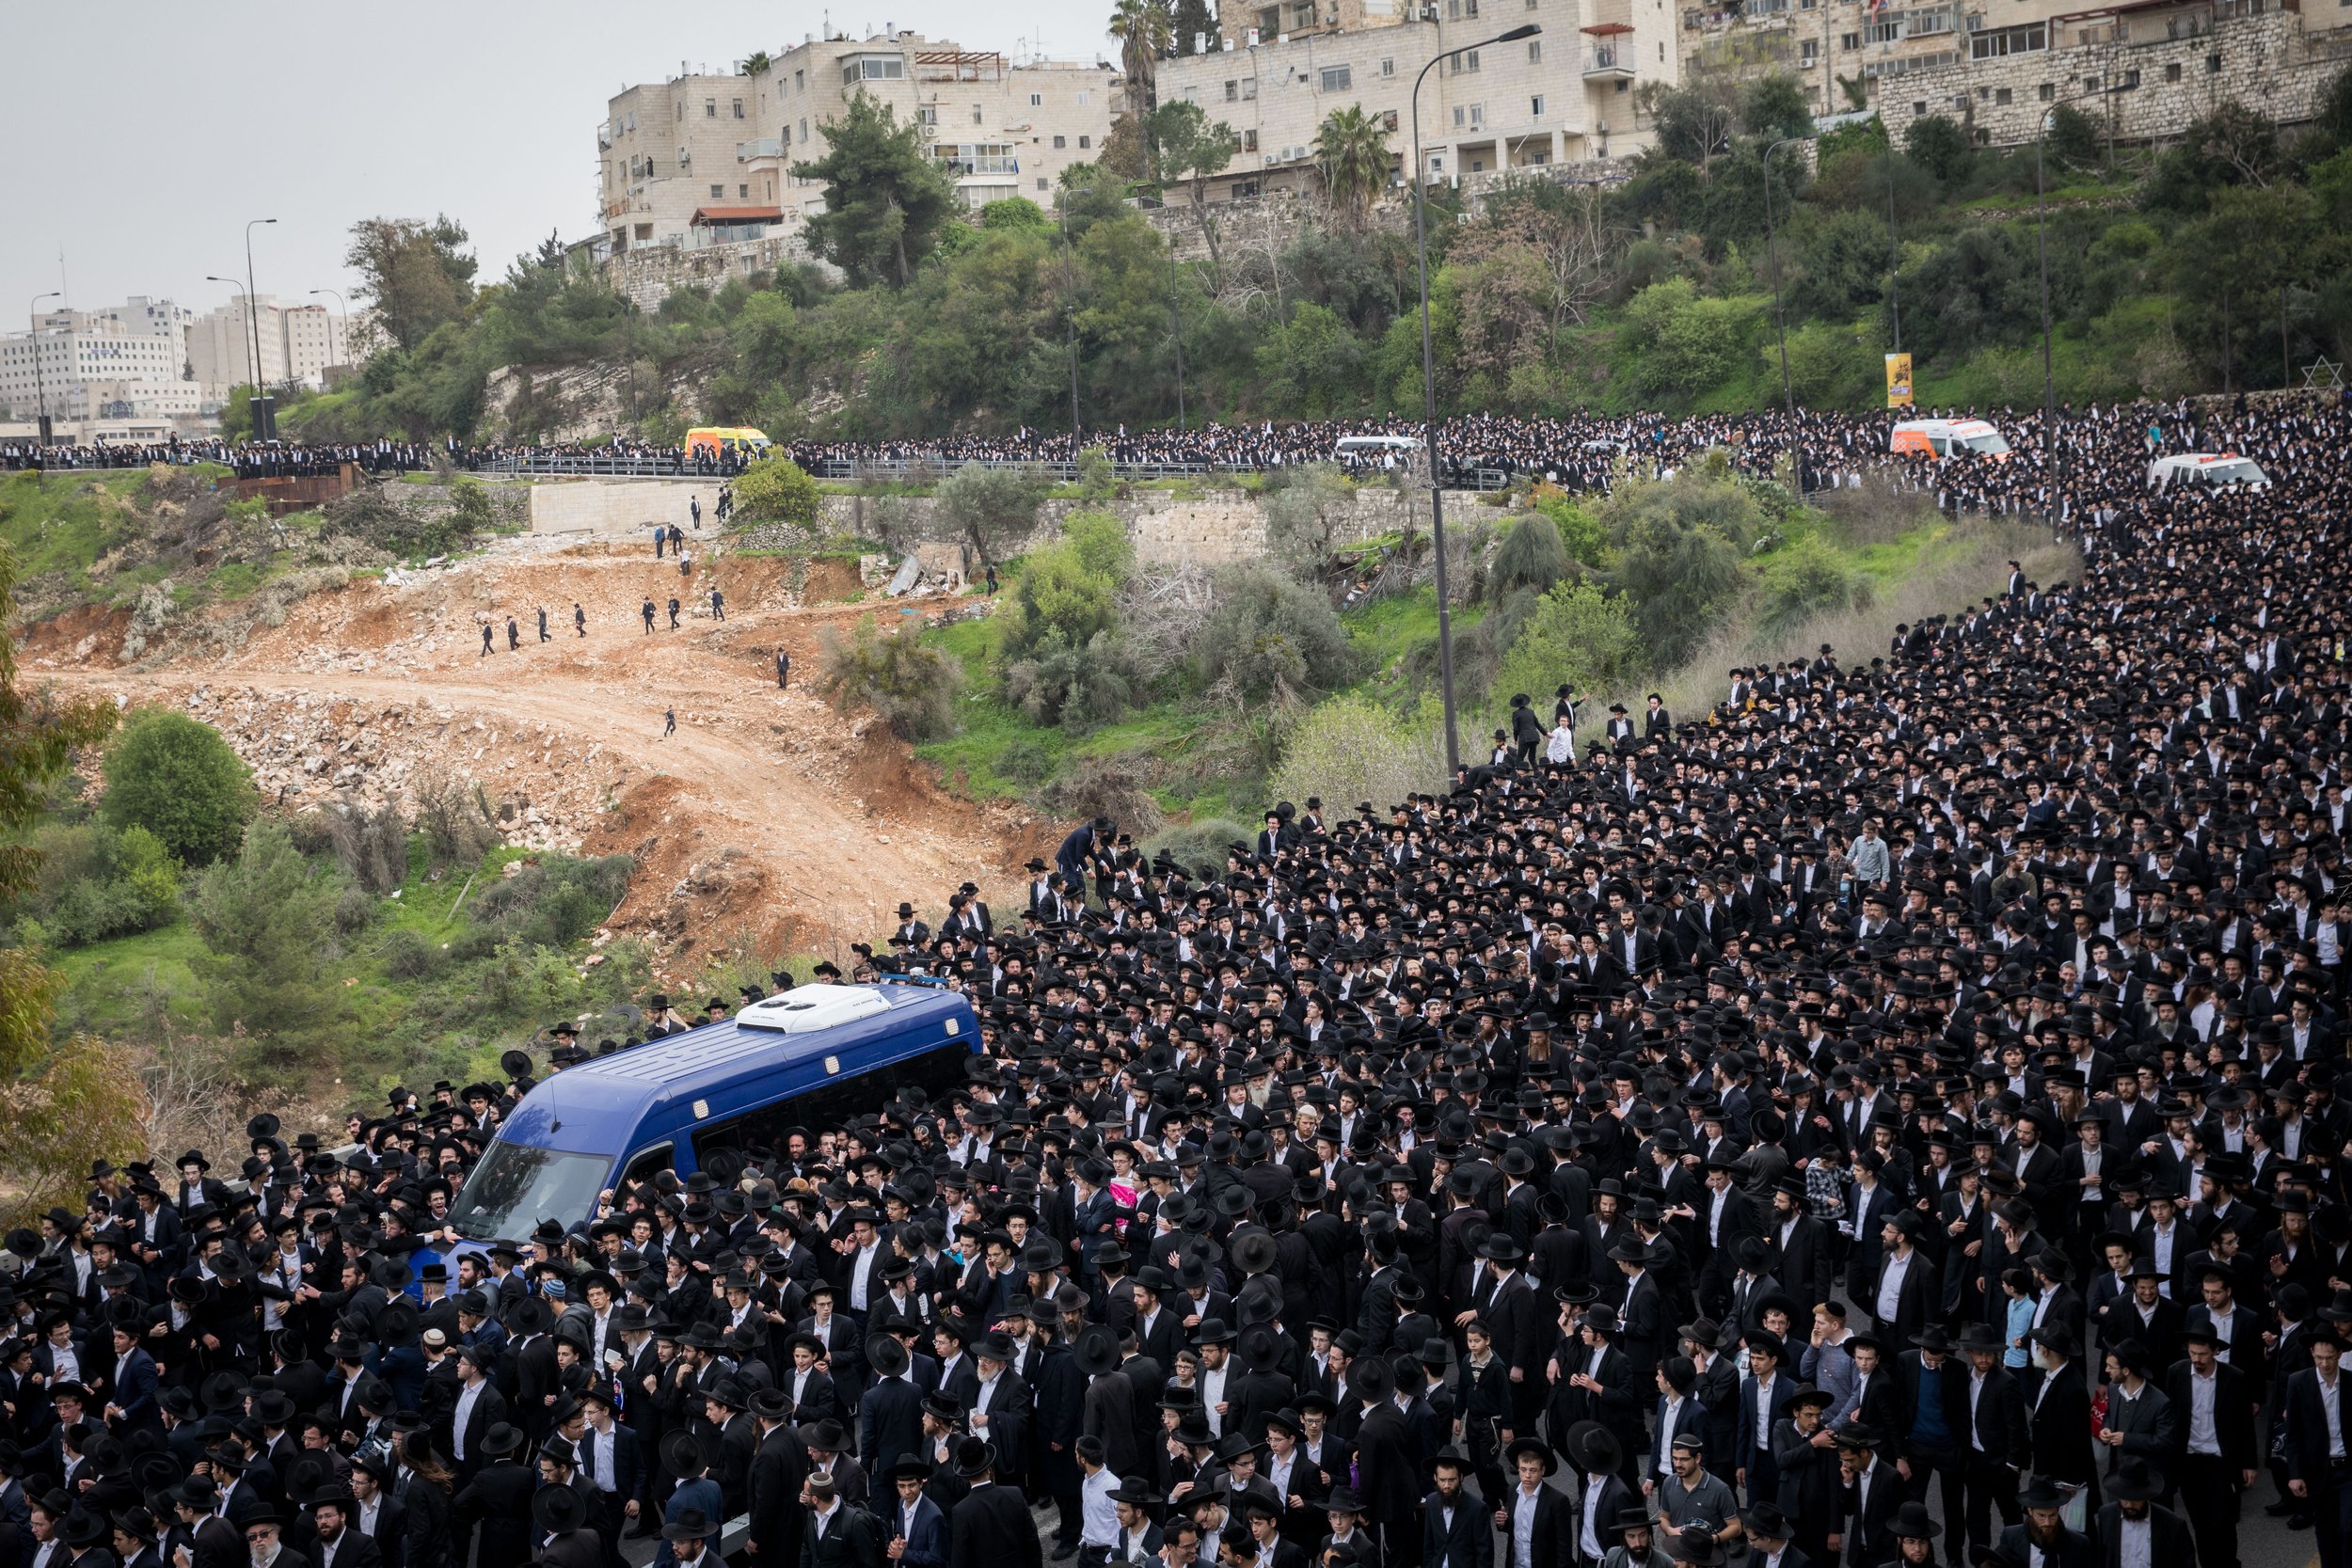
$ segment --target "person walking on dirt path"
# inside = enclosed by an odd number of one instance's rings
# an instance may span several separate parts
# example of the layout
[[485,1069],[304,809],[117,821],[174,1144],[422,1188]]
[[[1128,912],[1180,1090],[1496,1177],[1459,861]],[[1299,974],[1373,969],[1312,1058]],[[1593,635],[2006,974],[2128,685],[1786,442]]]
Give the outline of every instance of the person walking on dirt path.
[[585,636],[585,618],[583,610],[579,602],[575,601],[573,608],[573,616],[577,637],[582,638]]
[[725,618],[723,594],[720,589],[715,586],[709,592],[710,608],[715,621],[723,622]]
[[644,627],[644,634],[649,635],[654,630],[657,610],[654,600],[648,596],[642,605],[642,612]]
[[690,517],[694,530],[699,531],[702,518],[702,511],[698,496],[690,496]]
[[548,616],[545,607],[540,605],[536,610],[538,641],[542,643],[549,641],[551,638],[548,628]]
[[681,606],[678,598],[674,595],[668,599],[667,606],[670,629],[678,629]]
[[665,726],[661,739],[665,739],[675,733],[677,727],[674,708],[665,709]]
[[654,537],[656,548],[656,557],[658,561],[663,558],[665,546],[670,531],[664,525],[656,524],[654,528]]
[[777,651],[775,659],[778,688],[780,691],[787,689],[790,664],[790,657],[787,650],[780,647]]
[[992,562],[986,566],[985,581],[987,593],[993,595],[998,592],[999,584],[995,565]]
[[683,550],[685,541],[683,532],[673,524],[668,528],[668,539],[674,555]]
[[491,623],[485,619],[481,626],[483,644],[480,657],[485,657],[492,652],[494,644],[494,628]]
[[691,556],[682,548],[677,553],[678,567],[681,577],[691,577]]
[[519,651],[519,634],[517,623],[511,613],[506,618],[505,628],[509,651]]

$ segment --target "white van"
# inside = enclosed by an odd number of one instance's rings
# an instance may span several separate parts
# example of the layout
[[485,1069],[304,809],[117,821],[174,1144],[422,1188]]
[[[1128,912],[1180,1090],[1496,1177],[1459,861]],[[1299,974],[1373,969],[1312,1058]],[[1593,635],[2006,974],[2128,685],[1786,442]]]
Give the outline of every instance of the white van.
[[1389,435],[1343,436],[1336,442],[1333,457],[1339,463],[1392,467],[1410,465],[1422,458],[1425,449],[1422,437]]
[[1981,420],[1921,420],[1896,423],[1889,444],[1893,453],[1925,453],[1939,457],[1959,453],[2005,457],[2011,448],[1992,423]]
[[2151,489],[2161,491],[2176,482],[2185,484],[2244,484],[2256,489],[2268,489],[2270,481],[2265,471],[2251,460],[2231,451],[2217,454],[2191,453],[2158,457],[2149,467],[2147,483]]

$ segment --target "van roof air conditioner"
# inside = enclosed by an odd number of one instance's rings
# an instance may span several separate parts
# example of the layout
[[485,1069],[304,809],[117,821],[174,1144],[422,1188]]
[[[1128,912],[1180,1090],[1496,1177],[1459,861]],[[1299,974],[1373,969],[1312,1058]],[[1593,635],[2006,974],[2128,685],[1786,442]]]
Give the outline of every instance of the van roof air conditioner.
[[880,991],[869,987],[822,985],[801,986],[750,1005],[739,1011],[734,1021],[738,1026],[791,1035],[813,1034],[887,1012],[893,1004]]

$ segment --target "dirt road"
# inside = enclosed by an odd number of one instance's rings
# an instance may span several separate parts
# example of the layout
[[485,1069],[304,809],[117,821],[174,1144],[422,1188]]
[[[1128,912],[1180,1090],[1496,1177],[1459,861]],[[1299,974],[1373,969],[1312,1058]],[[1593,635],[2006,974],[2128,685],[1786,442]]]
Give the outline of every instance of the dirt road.
[[[613,928],[660,937],[678,963],[746,934],[767,945],[834,952],[884,936],[903,897],[935,922],[960,881],[1009,889],[1036,825],[1009,807],[982,808],[946,794],[869,714],[838,715],[813,691],[820,632],[874,614],[886,626],[916,627],[960,607],[954,599],[839,603],[857,589],[853,570],[764,556],[697,555],[691,578],[639,547],[518,539],[443,569],[358,581],[306,598],[228,657],[151,658],[145,671],[116,665],[120,627],[27,638],[25,671],[137,702],[167,701],[218,726],[253,766],[264,792],[292,806],[350,792],[365,799],[401,799],[430,773],[480,781],[516,843],[637,857],[639,869]],[[793,657],[791,689],[776,689],[774,657],[780,645]],[[536,610],[546,607],[551,641],[538,641]],[[725,619],[713,618],[707,594],[718,586]],[[574,633],[573,603],[587,615],[587,636]],[[656,629],[646,633],[640,609],[653,599]],[[513,615],[521,645],[510,652],[505,623]],[[668,626],[671,596],[680,599],[679,629]],[[482,625],[492,626],[494,652],[482,652]]]

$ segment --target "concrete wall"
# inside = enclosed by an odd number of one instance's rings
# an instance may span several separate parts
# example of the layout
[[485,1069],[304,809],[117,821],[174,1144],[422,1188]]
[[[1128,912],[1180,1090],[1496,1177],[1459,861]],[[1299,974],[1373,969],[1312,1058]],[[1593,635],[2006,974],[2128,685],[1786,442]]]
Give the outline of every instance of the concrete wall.
[[650,543],[650,532],[655,522],[673,523],[695,538],[690,519],[690,499],[699,497],[703,507],[704,535],[716,538],[715,511],[721,482],[716,479],[624,479],[606,481],[585,479],[543,481],[528,485],[530,529],[534,533],[593,532],[635,534]]

